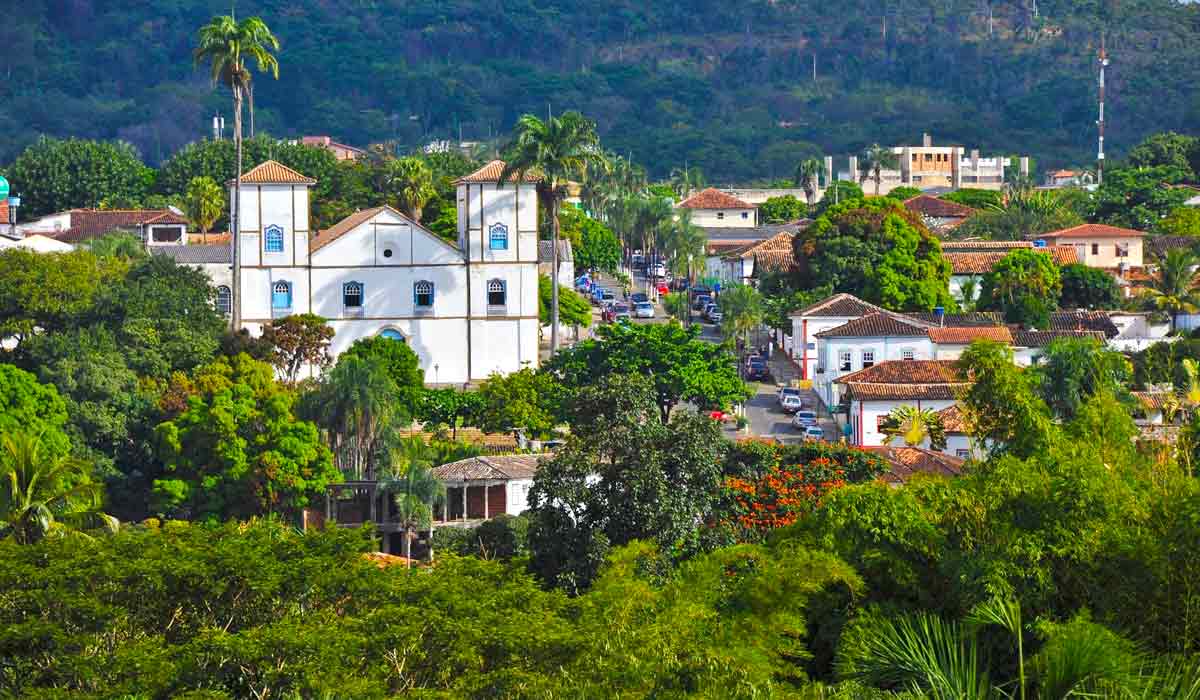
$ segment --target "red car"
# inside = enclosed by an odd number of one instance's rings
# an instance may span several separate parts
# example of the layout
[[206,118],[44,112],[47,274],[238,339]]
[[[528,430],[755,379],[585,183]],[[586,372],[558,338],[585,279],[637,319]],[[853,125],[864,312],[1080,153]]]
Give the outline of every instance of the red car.
[[727,413],[721,410],[714,410],[709,413],[710,418],[719,422],[723,423],[733,419],[734,418],[733,414]]
[[657,286],[657,291],[659,295],[664,295],[669,294],[670,290],[669,286],[665,283],[660,282]]

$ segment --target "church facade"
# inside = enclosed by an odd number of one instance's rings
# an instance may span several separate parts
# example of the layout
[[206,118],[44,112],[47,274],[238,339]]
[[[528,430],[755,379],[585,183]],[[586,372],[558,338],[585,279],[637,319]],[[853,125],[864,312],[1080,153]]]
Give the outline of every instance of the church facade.
[[380,336],[407,343],[417,354],[428,385],[461,385],[539,365],[537,199],[533,180],[497,184],[504,164],[496,160],[457,182],[458,240],[450,243],[388,206],[356,212],[327,230],[310,231],[310,189],[316,181],[271,160],[243,175],[238,223],[241,257],[241,299],[237,299],[243,326],[256,336],[273,319],[310,312],[326,318],[335,333],[330,350],[336,357],[359,338]]

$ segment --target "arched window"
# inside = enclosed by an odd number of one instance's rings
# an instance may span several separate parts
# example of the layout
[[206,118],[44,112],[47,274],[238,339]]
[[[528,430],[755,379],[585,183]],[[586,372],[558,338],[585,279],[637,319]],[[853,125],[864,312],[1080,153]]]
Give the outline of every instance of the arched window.
[[272,286],[272,306],[273,310],[290,310],[292,306],[292,284],[286,281],[277,281]]
[[284,252],[284,232],[281,226],[275,225],[271,225],[266,228],[264,233],[265,247],[265,251],[269,253],[280,253]]
[[495,223],[489,229],[490,250],[508,250],[508,231],[507,226],[502,223]]
[[219,285],[216,290],[216,295],[215,306],[218,313],[227,316],[231,314],[232,300],[232,293],[230,287],[223,285]]
[[507,299],[506,290],[506,282],[499,279],[494,279],[487,282],[487,304],[491,307],[502,307],[506,306]]
[[391,328],[385,328],[379,335],[384,338],[401,342],[406,342],[406,338],[398,330]]
[[422,280],[414,283],[414,303],[416,307],[421,307],[428,308],[433,306],[434,300],[434,283]]
[[361,308],[363,304],[363,299],[364,287],[362,283],[354,281],[343,283],[343,303],[345,308]]

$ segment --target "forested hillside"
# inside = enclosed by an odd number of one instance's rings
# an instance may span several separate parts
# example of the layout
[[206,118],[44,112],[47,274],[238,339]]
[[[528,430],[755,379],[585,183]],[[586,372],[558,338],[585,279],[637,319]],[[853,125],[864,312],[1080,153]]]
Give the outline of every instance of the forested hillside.
[[[912,142],[923,132],[990,151],[1031,153],[1044,166],[1084,163],[1094,156],[1096,48],[1103,31],[1112,57],[1108,113],[1110,150],[1117,156],[1151,131],[1200,131],[1200,6],[1168,0],[842,0],[751,0],[736,3],[711,0],[607,0],[598,3],[573,0],[242,0],[236,12],[261,15],[282,40],[280,80],[260,79],[256,94],[258,128],[279,136],[326,133],[357,146],[390,138],[410,147],[439,136],[478,139],[508,132],[520,112],[578,109],[598,122],[605,145],[644,163],[658,176],[687,161],[721,183],[790,176],[801,155],[852,152],[871,142]],[[227,0],[27,0],[0,25],[3,81],[0,85],[0,163],[8,162],[39,134],[126,139],[154,164],[182,145],[205,135],[214,111],[229,111],[227,95],[210,87],[205,72],[192,69],[191,52],[199,24],[231,7]]]

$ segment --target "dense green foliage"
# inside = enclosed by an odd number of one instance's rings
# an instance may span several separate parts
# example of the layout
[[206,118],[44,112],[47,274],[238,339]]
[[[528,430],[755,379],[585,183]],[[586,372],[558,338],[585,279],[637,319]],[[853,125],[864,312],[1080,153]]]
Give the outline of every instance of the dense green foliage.
[[984,277],[979,304],[981,308],[993,308],[1004,313],[1006,321],[1043,329],[1047,327],[1050,313],[1056,309],[1063,287],[1060,270],[1048,253],[1029,248],[1014,250],[996,263],[991,272]]
[[1113,277],[1103,270],[1087,266],[1080,263],[1073,263],[1062,267],[1060,277],[1062,291],[1058,304],[1065,309],[1113,309],[1118,307],[1121,297],[1120,291]]
[[[1108,140],[1113,156],[1153,130],[1200,128],[1200,110],[1193,89],[1198,77],[1189,52],[1197,41],[1196,6],[1162,0],[1113,4],[1043,0],[1037,3],[956,1],[935,6],[897,6],[882,14],[877,3],[764,2],[736,5],[708,2],[610,3],[600,8],[539,1],[508,8],[477,3],[352,3],[339,0],[295,11],[275,2],[244,10],[262,16],[281,41],[279,79],[254,81],[258,131],[289,137],[323,132],[355,145],[394,140],[411,147],[439,138],[488,139],[508,130],[518,115],[575,108],[600,119],[601,134],[616,152],[632,152],[660,177],[687,161],[715,181],[790,178],[800,160],[826,153],[856,153],[869,143],[915,143],[933,124],[935,139],[981,147],[985,153],[1034,153],[1047,168],[1088,161],[1095,143],[1095,37],[1105,30],[1111,55]],[[207,75],[192,68],[193,30],[227,7],[194,0],[137,5],[32,1],[0,28],[0,44],[9,47],[8,77],[0,91],[0,162],[8,162],[39,133],[129,139],[155,164],[210,130],[211,117],[218,109],[231,127],[228,96],[203,85]],[[123,37],[124,48],[95,37]]]

